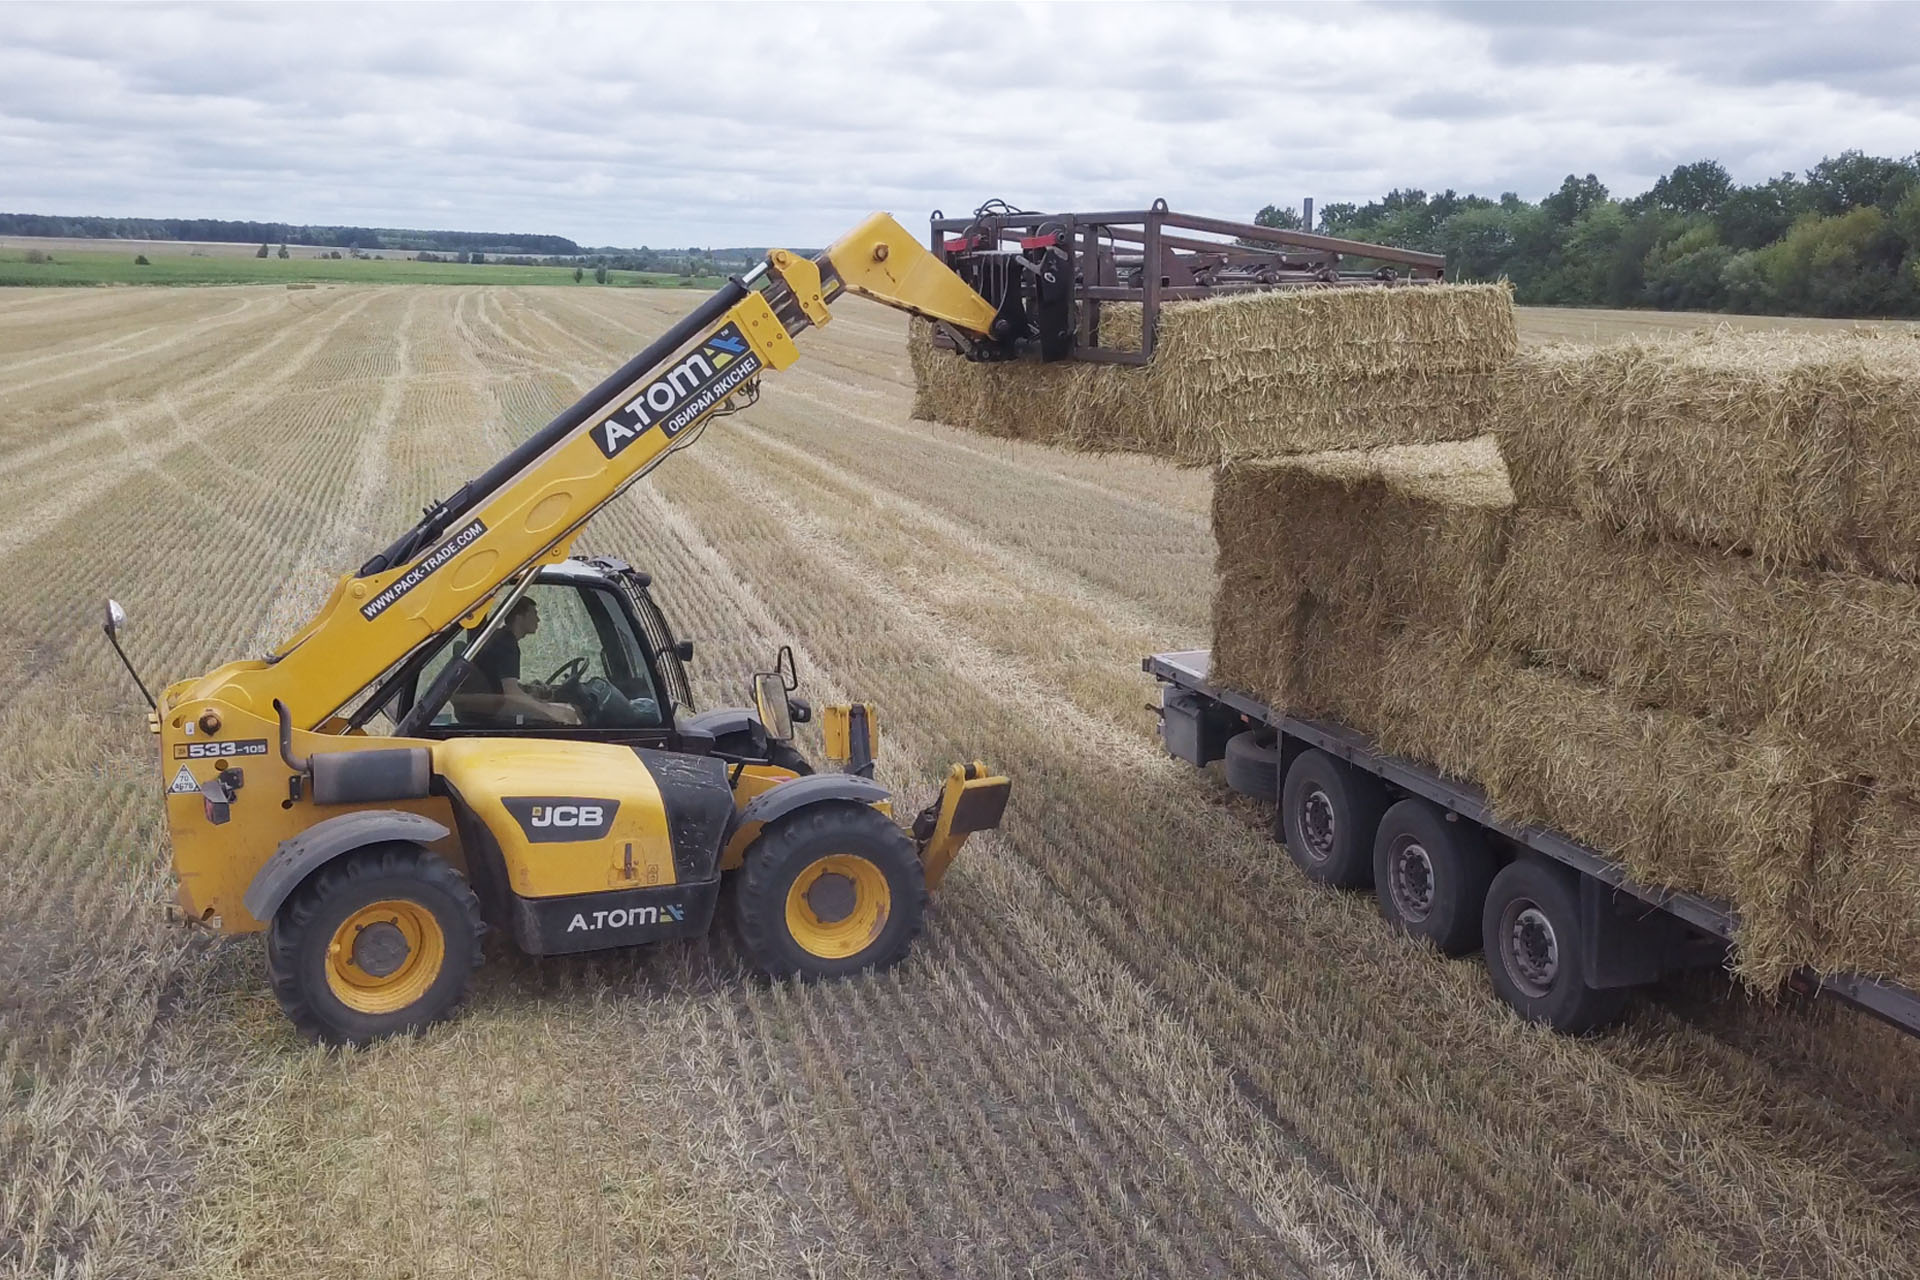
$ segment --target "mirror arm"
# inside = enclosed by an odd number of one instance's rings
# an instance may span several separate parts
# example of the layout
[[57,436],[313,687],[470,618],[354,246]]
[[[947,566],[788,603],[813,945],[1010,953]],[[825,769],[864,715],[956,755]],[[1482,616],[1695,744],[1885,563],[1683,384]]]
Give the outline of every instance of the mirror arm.
[[111,645],[152,710],[157,713],[157,702],[140,677],[118,641],[113,625],[105,625],[103,631]]

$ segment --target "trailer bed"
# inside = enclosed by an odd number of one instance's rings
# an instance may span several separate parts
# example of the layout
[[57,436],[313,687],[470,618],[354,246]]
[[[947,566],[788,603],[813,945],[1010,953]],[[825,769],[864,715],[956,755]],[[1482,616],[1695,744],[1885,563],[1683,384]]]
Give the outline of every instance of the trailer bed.
[[[1407,794],[1414,795],[1667,914],[1704,933],[1731,943],[1738,920],[1729,905],[1697,894],[1636,884],[1618,861],[1549,829],[1517,825],[1498,818],[1488,807],[1484,791],[1470,783],[1449,779],[1428,766],[1379,752],[1368,736],[1342,724],[1294,717],[1210,680],[1210,650],[1194,649],[1151,655],[1142,661],[1143,670],[1160,680],[1344,761]],[[1896,983],[1853,975],[1803,973],[1794,980],[1796,987],[1843,1001],[1920,1037],[1920,994]]]

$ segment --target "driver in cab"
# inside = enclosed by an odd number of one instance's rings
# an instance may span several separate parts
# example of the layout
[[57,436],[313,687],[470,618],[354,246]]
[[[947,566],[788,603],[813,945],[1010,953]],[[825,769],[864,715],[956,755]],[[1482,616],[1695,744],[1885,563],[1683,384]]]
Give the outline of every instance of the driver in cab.
[[580,710],[564,702],[547,700],[548,690],[536,683],[531,689],[522,685],[520,640],[536,633],[540,622],[537,601],[526,596],[516,603],[502,627],[490,638],[473,661],[473,670],[454,697],[455,711],[464,720],[509,724],[532,722],[576,725],[581,722]]

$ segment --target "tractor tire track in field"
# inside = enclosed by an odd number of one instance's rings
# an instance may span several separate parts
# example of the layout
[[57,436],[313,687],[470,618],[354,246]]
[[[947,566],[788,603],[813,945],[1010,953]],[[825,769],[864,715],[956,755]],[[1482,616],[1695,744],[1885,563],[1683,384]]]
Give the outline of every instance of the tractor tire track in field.
[[[184,326],[175,321],[115,335],[88,346],[68,347],[9,364],[9,370],[15,372],[57,360],[73,362],[77,367],[33,378],[0,383],[0,395],[16,396],[54,382],[83,377],[97,377],[101,371],[115,364],[151,357],[186,343],[201,341],[231,325],[241,323],[263,305],[267,300],[245,295],[230,300],[231,304],[221,312],[198,318]],[[130,344],[159,329],[172,329],[170,336],[142,347]],[[115,353],[105,358],[89,359],[106,352]]]
[[418,313],[428,295],[411,291],[391,337],[393,368],[381,377],[379,398],[372,408],[353,460],[353,472],[324,528],[307,546],[249,646],[252,650],[284,641],[318,610],[335,581],[365,557],[354,554],[363,550],[375,527],[373,517],[381,508],[376,501],[390,474],[389,450],[399,413],[415,371],[409,355]]
[[[651,569],[666,612],[698,644],[695,687],[706,704],[733,700],[779,642],[793,641],[811,697],[879,701],[883,775],[909,809],[948,760],[984,755],[1016,777],[1007,827],[972,844],[937,898],[921,948],[894,973],[810,987],[757,982],[729,938],[540,962],[496,949],[461,1020],[419,1039],[340,1056],[301,1050],[264,990],[257,939],[206,944],[161,923],[165,848],[149,741],[91,617],[106,589],[127,592],[137,660],[166,679],[285,637],[337,574],[622,362],[695,300],[663,290],[330,289],[312,313],[269,297],[253,320],[34,391],[32,434],[2,416],[0,566],[41,588],[0,605],[0,734],[31,747],[0,758],[0,965],[23,976],[0,992],[0,1272],[231,1276],[1359,1276],[1894,1275],[1908,1270],[1920,1202],[1920,1077],[1910,1045],[1864,1022],[1681,990],[1644,1004],[1614,1039],[1567,1043],[1522,1026],[1491,998],[1474,963],[1442,963],[1385,931],[1368,901],[1305,886],[1248,805],[1163,755],[1152,738],[1139,653],[1203,636],[1210,575],[1206,476],[1132,458],[1090,458],[908,421],[903,323],[852,299],[750,411],[722,424],[602,513],[581,540]],[[58,341],[0,360],[0,385],[129,344],[228,304],[131,291],[0,302],[0,326],[44,317]],[[125,403],[127,440],[88,407],[88,400]],[[112,441],[97,478],[75,455]]]
[[[111,405],[100,412],[96,426],[60,442],[60,448],[83,452],[83,458],[34,470],[30,454],[5,485],[12,490],[15,481],[51,495],[38,504],[10,512],[0,523],[0,556],[43,531],[50,522],[84,512],[87,504],[129,476],[224,429],[245,425],[253,414],[268,406],[324,351],[341,328],[359,316],[376,296],[364,293],[346,302],[340,313],[312,326],[320,329],[271,373],[244,384],[243,394],[222,396],[211,377],[177,402],[165,389],[156,389],[147,403],[126,409]],[[237,373],[266,358],[285,339],[289,329],[237,361],[232,371]],[[102,446],[113,437],[122,442],[111,451]],[[157,419],[169,421],[171,431],[153,426]]]

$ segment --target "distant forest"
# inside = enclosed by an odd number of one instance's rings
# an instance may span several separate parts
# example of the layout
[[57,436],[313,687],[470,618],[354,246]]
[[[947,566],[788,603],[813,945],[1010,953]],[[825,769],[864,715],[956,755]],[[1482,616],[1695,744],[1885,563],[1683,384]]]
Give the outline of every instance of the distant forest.
[[344,249],[542,255],[579,255],[582,251],[578,243],[561,236],[310,225],[207,219],[157,219],[0,213],[0,235],[187,241],[258,244],[300,244]]
[[[1399,188],[1366,205],[1337,202],[1320,208],[1315,232],[1447,254],[1449,279],[1511,279],[1520,303],[1827,316],[1920,316],[1920,153],[1896,160],[1847,151],[1805,170],[1747,186],[1734,184],[1724,166],[1711,159],[1678,166],[1638,196],[1617,200],[1597,177],[1568,175],[1558,190],[1534,204],[1510,192],[1497,198]],[[1255,219],[1263,225],[1300,228],[1298,209],[1269,205]]]

